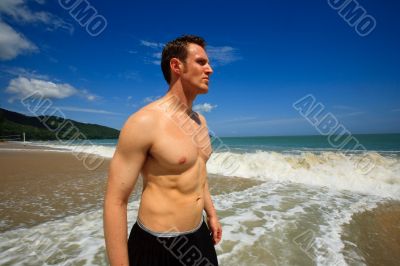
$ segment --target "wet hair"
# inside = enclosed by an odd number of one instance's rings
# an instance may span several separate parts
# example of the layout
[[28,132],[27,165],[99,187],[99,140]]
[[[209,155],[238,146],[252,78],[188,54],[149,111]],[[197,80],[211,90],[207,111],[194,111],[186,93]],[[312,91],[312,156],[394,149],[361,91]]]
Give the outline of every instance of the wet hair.
[[164,77],[168,84],[170,84],[171,78],[170,60],[173,58],[177,58],[182,61],[185,61],[187,57],[187,48],[188,44],[193,43],[205,48],[206,44],[205,40],[201,37],[193,35],[184,35],[171,41],[166,44],[163,49],[162,54],[161,63],[161,67]]

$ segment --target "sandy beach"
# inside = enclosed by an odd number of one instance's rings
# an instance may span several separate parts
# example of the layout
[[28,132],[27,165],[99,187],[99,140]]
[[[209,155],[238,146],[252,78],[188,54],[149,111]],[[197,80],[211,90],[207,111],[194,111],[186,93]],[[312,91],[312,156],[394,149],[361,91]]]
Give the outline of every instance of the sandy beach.
[[0,227],[0,232],[19,227],[29,227],[53,219],[79,213],[84,210],[101,207],[105,186],[106,176],[109,160],[104,160],[101,166],[94,170],[87,170],[83,163],[75,157],[72,153],[51,149],[34,146],[26,146],[14,143],[0,143],[0,167],[1,171],[0,180],[2,185],[0,189],[0,213],[2,220]]
[[[345,242],[350,241],[356,244],[358,248],[356,252],[364,258],[367,265],[398,265],[400,258],[400,202],[396,201],[382,204],[373,210],[355,214],[351,223],[345,226],[345,234],[343,238]],[[355,262],[347,261],[350,265]],[[351,250],[350,246],[346,247]]]

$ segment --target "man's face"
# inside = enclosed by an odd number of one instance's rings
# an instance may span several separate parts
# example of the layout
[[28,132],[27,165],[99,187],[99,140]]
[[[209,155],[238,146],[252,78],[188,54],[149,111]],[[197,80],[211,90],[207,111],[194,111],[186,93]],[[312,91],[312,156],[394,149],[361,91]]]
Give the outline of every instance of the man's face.
[[200,46],[196,44],[190,43],[187,47],[187,57],[183,64],[183,70],[181,76],[181,80],[184,87],[194,91],[197,94],[208,93],[208,88],[209,78],[213,71],[209,63],[208,57],[204,49]]

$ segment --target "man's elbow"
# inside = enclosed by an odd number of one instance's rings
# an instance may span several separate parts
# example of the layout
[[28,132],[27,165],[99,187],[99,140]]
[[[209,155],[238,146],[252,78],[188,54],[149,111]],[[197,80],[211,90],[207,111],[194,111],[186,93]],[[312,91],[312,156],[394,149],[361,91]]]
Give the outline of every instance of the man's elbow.
[[107,194],[104,200],[104,209],[111,208],[127,208],[129,197],[118,196],[114,195]]

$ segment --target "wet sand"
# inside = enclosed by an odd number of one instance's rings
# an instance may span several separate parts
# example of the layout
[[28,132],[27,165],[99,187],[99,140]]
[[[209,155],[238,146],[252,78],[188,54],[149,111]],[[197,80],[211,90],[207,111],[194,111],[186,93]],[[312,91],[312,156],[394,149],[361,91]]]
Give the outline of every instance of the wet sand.
[[[85,168],[84,163],[69,152],[43,147],[24,145],[17,143],[0,143],[0,180],[1,184],[0,191],[0,232],[21,227],[30,227],[51,220],[80,213],[86,210],[102,208],[106,183],[107,173],[110,160],[106,158],[96,170],[89,170]],[[246,189],[261,182],[242,178],[230,178],[211,175],[209,181],[211,194],[214,195]],[[131,195],[131,201],[140,198],[142,187],[141,177]]]
[[[400,201],[392,201],[381,205],[380,205],[375,209],[353,215],[351,223],[344,226],[344,235],[342,238],[346,244],[345,250],[351,251],[359,255],[365,259],[365,263],[370,266],[379,266],[377,265],[394,266],[399,265],[400,259]],[[356,244],[356,247],[348,243],[347,241]],[[350,265],[353,265],[351,260],[346,262]]]
[[29,145],[29,142],[25,143],[25,144],[22,142],[0,142],[0,149],[1,151],[8,150],[51,150],[58,151],[58,149],[53,148],[49,147],[37,146],[33,145]]
[[96,170],[87,170],[82,161],[77,158],[70,152],[46,151],[39,147],[1,143],[0,148],[0,167],[1,171],[0,178],[1,185],[0,192],[0,214],[2,218],[0,226],[0,232],[19,227],[28,227],[56,218],[60,218],[68,215],[75,214],[87,209],[100,207],[105,188],[106,176],[109,160],[105,160]]

